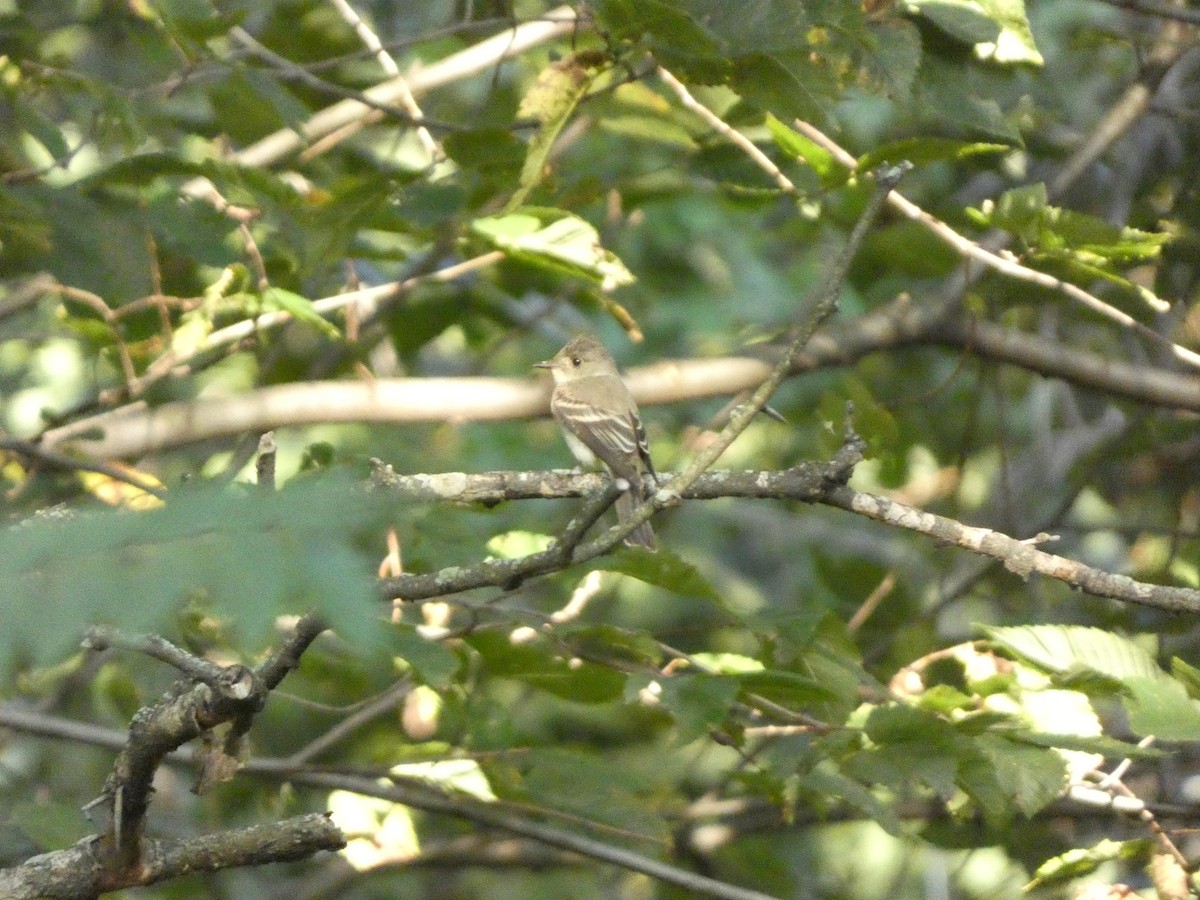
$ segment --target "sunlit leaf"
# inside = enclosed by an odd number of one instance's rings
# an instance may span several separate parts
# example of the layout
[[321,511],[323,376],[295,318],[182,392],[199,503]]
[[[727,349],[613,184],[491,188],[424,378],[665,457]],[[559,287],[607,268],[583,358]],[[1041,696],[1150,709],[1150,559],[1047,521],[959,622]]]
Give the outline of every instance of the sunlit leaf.
[[497,248],[505,251],[514,258],[558,272],[581,277],[597,282],[606,290],[633,283],[634,277],[614,254],[604,249],[594,228],[581,218],[562,211],[531,208],[501,216],[476,219],[472,224],[473,231]]

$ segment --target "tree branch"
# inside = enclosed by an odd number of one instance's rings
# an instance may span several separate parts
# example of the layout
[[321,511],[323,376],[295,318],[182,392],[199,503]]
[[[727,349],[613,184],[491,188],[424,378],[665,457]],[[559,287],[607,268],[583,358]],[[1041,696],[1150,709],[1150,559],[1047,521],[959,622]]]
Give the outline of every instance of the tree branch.
[[[494,377],[423,378],[418,377],[357,382],[312,382],[266,387],[232,396],[165,403],[152,408],[137,403],[46,431],[39,446],[49,449],[66,449],[92,460],[134,457],[214,439],[292,426],[345,422],[378,422],[396,424],[455,421],[502,421],[544,415],[548,410],[549,385],[539,379]],[[905,347],[938,346],[1008,364],[1111,396],[1164,408],[1200,412],[1200,377],[1148,364],[1138,365],[960,314],[946,317],[937,309],[903,299],[884,308],[818,333],[790,364],[791,376],[823,368],[851,365],[870,354]],[[748,357],[667,360],[630,370],[626,380],[641,407],[736,394],[758,386],[771,370],[770,361]]]
[[[1007,569],[1025,579],[1036,573],[1058,580],[1092,595],[1176,613],[1200,613],[1200,590],[1144,583],[1037,549],[1034,545],[991,529],[976,527],[847,486],[852,467],[861,460],[862,443],[853,436],[830,463],[807,462],[783,471],[708,471],[681,492],[681,500],[700,500],[730,497],[788,500],[828,505],[1001,561]],[[562,471],[534,472],[445,473],[438,475],[398,475],[388,467],[378,464],[372,478],[375,488],[407,500],[482,503],[488,505],[511,500],[590,496],[611,483],[605,476]],[[454,567],[424,574],[406,574],[381,581],[380,590],[389,597],[415,600],[490,586],[513,586],[528,578],[548,574],[608,552],[600,539],[583,546],[570,559],[557,552],[555,544],[545,551],[516,559],[490,560],[468,567]]]
[[201,787],[229,777],[236,769],[242,738],[272,689],[295,666],[301,653],[325,628],[315,616],[301,617],[279,650],[255,672],[242,665],[219,666],[186,652],[157,636],[127,636],[112,628],[92,628],[83,645],[97,651],[113,647],[144,653],[180,669],[187,676],[174,684],[161,698],[137,711],[125,736],[100,798],[88,806],[107,805],[109,823],[104,833],[87,838],[70,849],[44,854],[0,873],[0,897],[88,897],[131,886],[146,885],[194,871],[205,871],[305,858],[322,849],[340,849],[346,841],[326,815],[314,815],[181,841],[156,841],[145,837],[146,820],[153,794],[153,779],[160,766],[176,749],[226,723],[231,726],[221,748],[213,744],[192,756],[201,766]]
[[96,897],[102,893],[158,883],[198,872],[210,872],[235,867],[305,859],[322,850],[338,850],[345,846],[345,836],[326,814],[317,812],[276,822],[175,841],[145,839],[139,866],[115,873],[105,868],[102,840],[94,835],[70,848],[36,856],[17,866],[0,870],[0,895],[8,900],[44,900],[50,898]]

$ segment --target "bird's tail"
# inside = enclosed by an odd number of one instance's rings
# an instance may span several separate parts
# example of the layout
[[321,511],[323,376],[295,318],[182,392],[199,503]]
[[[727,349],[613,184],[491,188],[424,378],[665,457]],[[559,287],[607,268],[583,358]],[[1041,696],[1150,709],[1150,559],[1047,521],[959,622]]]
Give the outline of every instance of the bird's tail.
[[[639,479],[638,483],[633,486],[630,491],[622,492],[616,500],[616,511],[619,523],[627,520],[635,509],[645,498],[645,492]],[[630,546],[640,546],[652,551],[657,550],[657,544],[653,530],[648,521],[640,525],[625,538],[625,543]]]

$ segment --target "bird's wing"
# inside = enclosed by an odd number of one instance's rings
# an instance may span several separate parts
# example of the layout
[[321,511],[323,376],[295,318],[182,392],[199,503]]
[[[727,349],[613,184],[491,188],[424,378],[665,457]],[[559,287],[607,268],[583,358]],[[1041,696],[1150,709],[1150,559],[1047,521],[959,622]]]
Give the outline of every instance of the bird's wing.
[[645,438],[632,401],[617,408],[605,400],[611,395],[606,384],[593,389],[586,378],[569,383],[569,390],[556,390],[553,405],[554,414],[562,426],[572,433],[618,476],[627,479],[639,477],[638,459],[648,458],[644,443]]

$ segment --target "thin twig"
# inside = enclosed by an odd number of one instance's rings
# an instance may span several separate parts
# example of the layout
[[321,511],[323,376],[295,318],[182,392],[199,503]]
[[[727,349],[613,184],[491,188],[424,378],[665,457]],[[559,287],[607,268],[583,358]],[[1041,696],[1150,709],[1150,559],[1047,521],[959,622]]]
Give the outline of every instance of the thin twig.
[[400,705],[412,690],[413,684],[410,678],[404,676],[371,700],[359,705],[357,709],[340,722],[286,758],[287,762],[299,768],[309,762],[359,729],[393,710]]
[[683,83],[664,67],[658,66],[657,71],[658,77],[675,92],[684,106],[698,115],[715,130],[740,149],[761,168],[787,193],[794,194],[798,191],[795,186],[769,157],[754,144],[751,140],[728,124],[694,97]]
[[[406,79],[401,75],[399,67],[393,57],[383,46],[376,34],[362,19],[347,0],[329,0],[346,21],[354,28],[360,39],[374,55],[386,74],[393,79],[397,87],[398,99],[401,105],[415,120],[423,119],[423,114],[414,97]],[[424,125],[419,125],[416,130],[417,136],[430,158],[431,162],[436,162],[444,158],[442,150]]]
[[[431,273],[339,294],[313,301],[312,309],[319,314],[325,315],[351,305],[356,306],[360,317],[370,316],[379,303],[405,293],[424,283],[446,283],[498,262],[504,258],[504,252],[496,250],[446,267]],[[130,386],[131,396],[139,396],[150,386],[180,367],[199,357],[292,321],[293,316],[285,310],[272,310],[214,331],[196,346],[185,353],[168,352],[151,364],[143,375],[133,381]]]
[[136,474],[119,466],[101,461],[81,459],[44,448],[34,443],[16,439],[0,438],[0,449],[25,457],[54,468],[69,471],[88,471],[97,473],[130,485],[162,500],[166,497],[166,491],[159,485],[147,481]]

